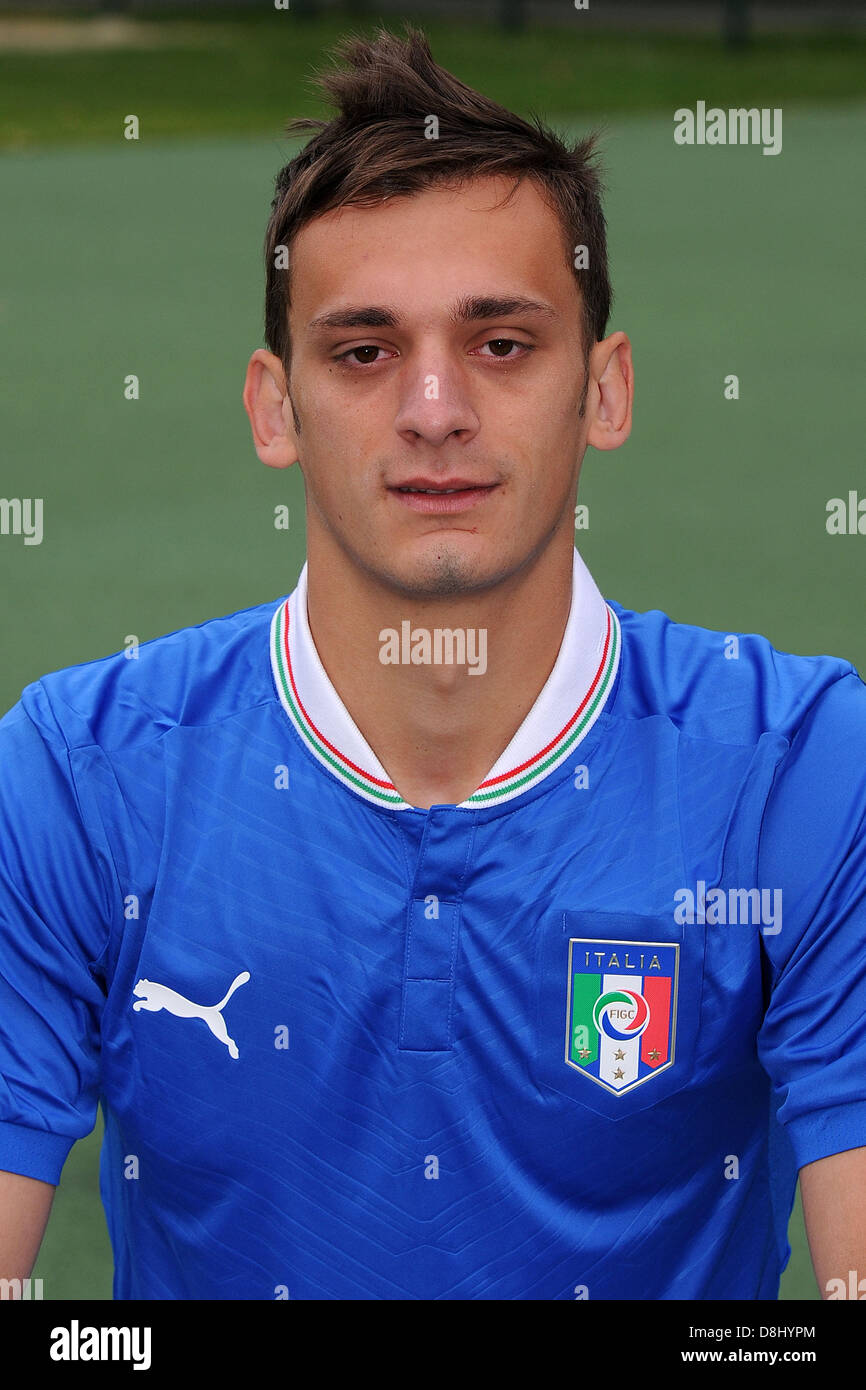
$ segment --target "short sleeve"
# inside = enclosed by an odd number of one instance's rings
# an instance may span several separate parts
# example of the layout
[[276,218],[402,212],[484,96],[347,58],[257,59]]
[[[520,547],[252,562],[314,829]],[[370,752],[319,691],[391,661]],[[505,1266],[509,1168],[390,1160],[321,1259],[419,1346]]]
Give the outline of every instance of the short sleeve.
[[830,686],[811,707],[779,767],[764,811],[758,857],[758,881],[763,891],[781,892],[779,930],[762,928],[770,985],[769,1002],[758,1038],[758,1057],[772,1080],[779,1108],[776,1116],[790,1136],[798,1168],[836,1152],[866,1145],[866,687],[853,671]]
[[70,752],[39,685],[28,688],[30,714],[21,701],[0,720],[0,1168],[56,1184],[72,1143],[92,1131],[99,1097],[101,1009],[105,998],[98,965],[105,952],[111,910],[103,860],[88,827],[73,773]]

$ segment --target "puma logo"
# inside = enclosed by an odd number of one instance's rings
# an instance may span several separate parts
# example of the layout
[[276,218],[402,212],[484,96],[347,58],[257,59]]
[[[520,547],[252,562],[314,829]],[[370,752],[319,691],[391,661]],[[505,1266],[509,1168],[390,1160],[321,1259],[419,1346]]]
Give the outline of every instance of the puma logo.
[[226,1045],[232,1058],[237,1059],[239,1055],[236,1043],[229,1036],[221,1012],[237,988],[249,981],[251,975],[245,970],[235,978],[221,1002],[211,1006],[199,1005],[188,1000],[179,993],[167,986],[141,978],[134,987],[133,992],[138,998],[132,1007],[134,1011],[144,1010],[156,1012],[165,1009],[173,1015],[184,1018],[199,1018],[203,1020],[215,1037]]

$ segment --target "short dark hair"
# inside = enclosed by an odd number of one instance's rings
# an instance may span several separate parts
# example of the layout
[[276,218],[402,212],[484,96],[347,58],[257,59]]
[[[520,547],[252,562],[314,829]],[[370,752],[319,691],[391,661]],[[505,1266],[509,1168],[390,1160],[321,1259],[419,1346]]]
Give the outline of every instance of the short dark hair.
[[[458,185],[472,179],[497,174],[531,177],[560,219],[564,249],[581,293],[584,361],[594,343],[604,337],[612,301],[595,131],[569,147],[535,115],[529,123],[471,88],[435,63],[424,32],[407,24],[404,39],[381,28],[373,39],[351,37],[336,45],[332,55],[346,66],[319,74],[316,85],[338,110],[330,122],[305,118],[288,121],[285,133],[318,132],[278,173],[265,240],[265,341],[289,375],[290,346],[288,322],[292,239],[303,226],[317,216],[343,205],[374,205],[386,196],[411,195],[434,186]],[[425,138],[425,123],[432,115],[438,119],[438,139]],[[586,246],[586,268],[575,268],[575,247]],[[274,264],[280,246],[286,247],[285,267]]]

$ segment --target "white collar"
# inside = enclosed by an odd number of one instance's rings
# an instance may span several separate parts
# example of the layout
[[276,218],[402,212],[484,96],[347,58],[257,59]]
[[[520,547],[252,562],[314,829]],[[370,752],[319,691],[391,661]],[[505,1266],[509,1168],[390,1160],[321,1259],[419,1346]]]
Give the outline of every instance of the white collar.
[[[546,777],[568,757],[593,727],[614,685],[620,657],[621,637],[617,616],[606,603],[576,548],[573,552],[572,602],[558,656],[548,679],[520,727],[477,790],[461,804],[464,809],[494,805],[522,794]],[[296,729],[313,754],[335,777],[367,800],[399,810],[409,809],[350,715],[324,669],[310,632],[307,610],[307,566],[305,562],[295,591],[278,605],[271,626],[271,663],[279,699]]]

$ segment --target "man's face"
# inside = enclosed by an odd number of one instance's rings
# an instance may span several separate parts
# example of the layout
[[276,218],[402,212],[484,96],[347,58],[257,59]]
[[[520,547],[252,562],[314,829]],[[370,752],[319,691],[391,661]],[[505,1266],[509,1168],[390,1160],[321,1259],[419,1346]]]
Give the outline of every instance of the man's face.
[[[565,255],[560,224],[530,179],[523,179],[510,201],[498,207],[514,180],[486,177],[456,188],[439,188],[365,208],[345,207],[317,217],[299,231],[292,248],[290,333],[292,346],[289,392],[301,429],[296,441],[308,499],[308,544],[338,550],[377,580],[414,597],[470,592],[500,582],[532,560],[563,527],[573,544],[573,493],[586,442],[586,420],[578,413],[584,379],[580,294]],[[291,430],[291,403],[285,402],[284,419]]]

